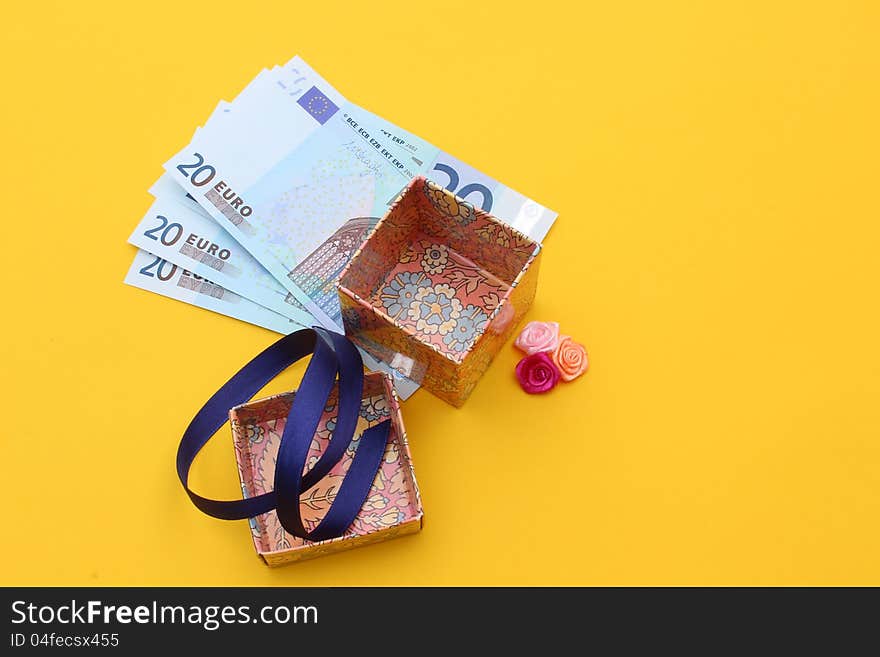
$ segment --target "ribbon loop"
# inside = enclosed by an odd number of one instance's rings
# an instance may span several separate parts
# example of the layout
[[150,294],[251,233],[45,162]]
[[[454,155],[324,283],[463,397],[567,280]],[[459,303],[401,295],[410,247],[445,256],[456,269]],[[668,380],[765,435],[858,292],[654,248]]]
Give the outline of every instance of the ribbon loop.
[[[363,363],[359,352],[345,336],[316,327],[298,331],[280,339],[249,362],[212,396],[195,416],[183,434],[177,453],[177,472],[181,483],[195,506],[208,515],[222,519],[245,519],[276,509],[281,524],[288,533],[314,542],[341,536],[351,524],[363,505],[381,463],[390,430],[390,421],[386,420],[368,429],[356,441],[355,433],[363,392]],[[309,354],[313,355],[294,398],[281,438],[276,464],[274,490],[257,496],[240,500],[214,500],[197,495],[188,487],[188,478],[194,457],[227,420],[229,409],[250,400],[260,389],[285,369]],[[358,443],[349,469],[334,500],[322,521],[311,532],[304,527],[299,511],[300,496],[319,482],[344,456],[354,442]],[[338,376],[338,417],[329,443],[324,452],[308,472],[304,472],[310,446]]]

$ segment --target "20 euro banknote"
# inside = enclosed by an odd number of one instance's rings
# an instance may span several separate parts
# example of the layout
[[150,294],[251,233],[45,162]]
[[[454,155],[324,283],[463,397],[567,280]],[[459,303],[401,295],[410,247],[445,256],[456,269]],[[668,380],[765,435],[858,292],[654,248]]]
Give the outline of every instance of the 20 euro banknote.
[[177,198],[162,195],[155,200],[128,239],[130,243],[171,263],[182,267],[262,306],[287,317],[304,326],[311,326],[314,322],[312,316],[237,242],[218,224],[204,213],[196,204],[185,197]]
[[[261,306],[185,268],[139,248],[125,279],[127,284],[208,310],[282,334],[286,334],[304,328],[290,319]],[[403,399],[409,398],[420,386],[392,370],[360,349],[365,366],[372,371],[384,371],[391,375],[396,392]]]
[[353,216],[379,217],[415,173],[447,176],[441,183],[474,200],[515,225],[519,219],[530,224],[516,226],[536,237],[543,236],[556,214],[495,182],[490,188],[487,177],[470,180],[477,173],[422,141],[349,103],[316,74],[307,79],[321,81],[301,93],[280,94],[271,76],[256,80],[236,99],[233,110],[221,123],[206,126],[191,144],[166,163],[165,168],[203,208],[239,242],[326,327],[341,330],[337,307],[326,293],[333,281],[316,286],[331,303],[322,305],[296,281],[295,268]]
[[185,268],[167,261],[156,255],[139,249],[125,278],[127,284],[268,329],[280,333],[286,334],[304,327],[290,319],[250,301]]

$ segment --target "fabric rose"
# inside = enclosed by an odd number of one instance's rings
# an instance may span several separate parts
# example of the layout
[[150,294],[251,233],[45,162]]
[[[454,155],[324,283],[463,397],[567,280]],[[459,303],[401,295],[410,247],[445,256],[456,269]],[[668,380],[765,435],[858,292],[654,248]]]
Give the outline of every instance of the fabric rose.
[[523,390],[530,394],[535,394],[547,392],[553,388],[559,382],[560,374],[550,357],[544,352],[538,352],[522,358],[517,365],[515,370],[518,381]]
[[561,336],[556,348],[552,353],[552,360],[558,369],[561,377],[565,382],[570,382],[587,371],[589,367],[588,355],[583,345],[575,342],[568,336]]
[[559,324],[556,322],[548,322],[532,321],[527,324],[514,342],[515,346],[529,355],[539,352],[552,352],[557,346],[559,335]]

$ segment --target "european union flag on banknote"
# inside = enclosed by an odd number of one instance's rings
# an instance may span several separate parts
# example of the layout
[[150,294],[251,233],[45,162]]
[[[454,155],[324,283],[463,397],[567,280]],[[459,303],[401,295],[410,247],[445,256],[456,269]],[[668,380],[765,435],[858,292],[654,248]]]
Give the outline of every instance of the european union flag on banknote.
[[316,87],[312,86],[309,90],[299,98],[297,102],[314,118],[322,125],[328,120],[340,109]]

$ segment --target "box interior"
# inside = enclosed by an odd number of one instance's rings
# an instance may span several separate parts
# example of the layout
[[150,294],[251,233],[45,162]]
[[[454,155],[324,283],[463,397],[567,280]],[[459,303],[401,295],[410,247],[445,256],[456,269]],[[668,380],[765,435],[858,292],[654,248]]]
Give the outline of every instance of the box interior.
[[[365,504],[344,536],[330,540],[339,541],[347,537],[367,535],[421,517],[421,509],[401,426],[397,404],[383,375],[367,374],[364,383],[364,393],[356,435],[388,418],[392,418],[392,427],[383,460]],[[274,489],[275,462],[281,437],[295,393],[285,393],[237,407],[230,412],[235,450],[245,498],[259,495]],[[301,496],[301,513],[305,527],[311,530],[322,520],[330,506],[349,467],[357,446],[357,438],[343,458],[318,484]],[[274,510],[248,520],[258,554],[300,549],[319,544],[289,534],[283,529]],[[304,472],[309,470],[325,450],[333,431],[337,413],[338,389],[334,387],[312,443]]]
[[491,216],[466,204],[443,188],[423,179],[416,179],[376,228],[344,276],[341,284],[403,329],[456,362],[461,362],[505,303],[512,287],[539,245]]

